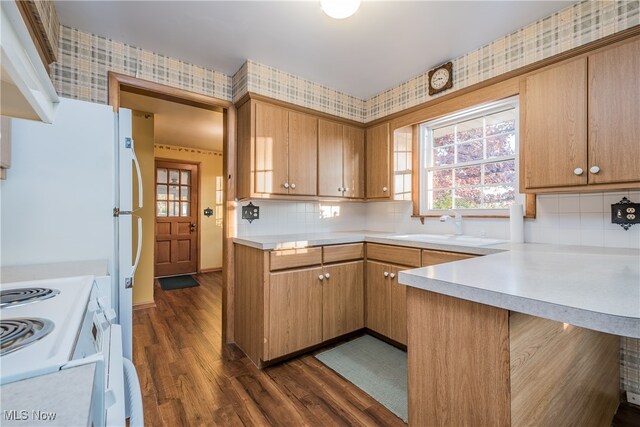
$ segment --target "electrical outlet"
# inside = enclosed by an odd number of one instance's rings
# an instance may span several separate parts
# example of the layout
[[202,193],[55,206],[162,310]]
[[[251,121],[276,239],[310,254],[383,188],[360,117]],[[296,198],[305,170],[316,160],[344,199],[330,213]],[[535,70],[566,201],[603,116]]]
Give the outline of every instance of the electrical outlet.
[[248,220],[250,224],[254,219],[259,219],[259,207],[254,205],[253,205],[251,201],[248,205],[244,206],[242,206],[242,218]]
[[634,393],[627,391],[627,401],[630,403],[640,406],[640,394]]

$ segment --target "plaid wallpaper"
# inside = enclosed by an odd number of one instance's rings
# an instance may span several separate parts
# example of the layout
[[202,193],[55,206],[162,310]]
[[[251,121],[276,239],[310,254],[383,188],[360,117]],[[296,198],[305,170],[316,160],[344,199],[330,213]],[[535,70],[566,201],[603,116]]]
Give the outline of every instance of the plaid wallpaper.
[[58,61],[52,65],[52,80],[57,93],[61,96],[99,103],[108,103],[108,71],[113,71],[203,94],[226,100],[232,100],[232,78],[224,74],[129,45],[60,25],[60,35]]
[[[107,71],[111,70],[227,100],[237,101],[248,91],[357,121],[368,122],[422,103],[429,100],[427,72],[368,99],[363,100],[265,65],[248,60],[233,77],[122,43],[66,27],[60,26],[58,61],[53,65],[52,78],[58,95],[107,104]],[[575,4],[478,49],[453,60],[455,89],[460,89],[498,75],[617,32],[640,24],[640,1],[586,1]],[[623,389],[640,393],[640,340],[623,338],[621,348],[621,380]]]
[[364,110],[364,100],[332,89],[322,85],[282,71],[275,68],[248,60],[234,76],[234,101],[238,100],[249,91],[255,93],[345,118],[361,122],[365,121]]

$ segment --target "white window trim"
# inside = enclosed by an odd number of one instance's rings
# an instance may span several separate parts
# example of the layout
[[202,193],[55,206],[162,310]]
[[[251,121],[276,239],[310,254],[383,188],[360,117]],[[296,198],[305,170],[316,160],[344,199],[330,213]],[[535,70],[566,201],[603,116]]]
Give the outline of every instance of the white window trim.
[[[520,133],[519,120],[519,96],[509,98],[469,108],[446,116],[441,118],[419,124],[419,175],[420,215],[441,215],[449,212],[449,210],[428,209],[428,193],[430,189],[428,180],[429,158],[430,152],[425,146],[427,139],[424,129],[429,129],[446,126],[479,116],[493,114],[507,109],[514,108],[516,117],[515,126],[515,155],[516,180],[514,184],[516,190],[515,203],[525,204],[525,195],[518,193],[520,171],[519,166],[519,137]],[[509,216],[509,209],[460,209],[460,213],[477,216]],[[463,163],[459,166],[469,166],[486,163],[486,160]],[[493,161],[499,161],[513,158],[511,157],[490,159]],[[472,187],[481,187],[481,185]]]

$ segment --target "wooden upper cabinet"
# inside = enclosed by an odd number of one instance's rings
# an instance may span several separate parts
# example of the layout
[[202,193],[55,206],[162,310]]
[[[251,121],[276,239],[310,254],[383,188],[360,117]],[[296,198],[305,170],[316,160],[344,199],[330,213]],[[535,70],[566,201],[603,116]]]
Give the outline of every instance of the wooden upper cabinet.
[[600,51],[588,56],[589,106],[588,132],[589,136],[589,164],[585,171],[588,176],[589,183],[602,184],[640,181],[640,38]]
[[257,103],[255,109],[255,193],[288,194],[288,169],[289,149],[288,138],[289,116],[288,111],[282,108],[262,103]]
[[364,198],[364,130],[330,121],[320,120],[319,125],[318,168],[319,191],[317,195],[352,198]]
[[365,188],[364,190],[365,180],[364,169],[365,161],[364,130],[346,125],[343,128],[343,175],[344,197],[351,198],[364,198]]
[[391,194],[390,185],[390,147],[389,126],[388,122],[383,124],[367,129],[366,134],[366,198],[389,198]]
[[521,88],[521,122],[520,126],[521,154],[521,166],[523,170],[523,185],[525,189],[586,185],[587,181],[587,59],[582,57],[531,75],[525,78]]
[[343,127],[341,124],[324,120],[319,120],[318,129],[318,138],[319,142],[318,147],[318,196],[328,196],[343,197]]
[[294,195],[317,195],[317,170],[318,136],[318,119],[309,115],[290,111],[288,120],[289,126],[288,152],[289,172],[288,176],[289,194]]

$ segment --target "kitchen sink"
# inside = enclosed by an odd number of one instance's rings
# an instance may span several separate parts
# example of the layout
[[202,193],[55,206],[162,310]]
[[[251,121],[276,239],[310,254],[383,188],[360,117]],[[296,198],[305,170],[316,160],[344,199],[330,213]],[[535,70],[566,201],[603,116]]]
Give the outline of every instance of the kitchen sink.
[[405,234],[401,235],[388,236],[393,239],[419,242],[434,243],[441,243],[464,246],[471,246],[476,247],[494,245],[508,242],[505,240],[478,237],[465,235],[441,234]]

